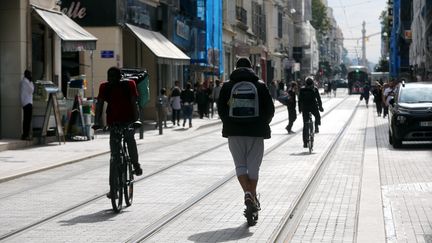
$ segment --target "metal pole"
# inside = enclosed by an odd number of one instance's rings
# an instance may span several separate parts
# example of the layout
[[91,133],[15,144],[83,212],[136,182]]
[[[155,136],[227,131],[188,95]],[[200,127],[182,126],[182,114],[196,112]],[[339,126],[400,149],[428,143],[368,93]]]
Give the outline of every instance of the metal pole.
[[91,91],[92,100],[93,104],[95,103],[94,94],[94,77],[93,62],[93,50],[90,51],[91,68],[91,84],[92,82]]
[[365,25],[366,25],[365,21],[363,21],[362,26],[363,26],[362,31],[362,65],[366,66],[367,65],[366,60],[366,32]]
[[162,135],[163,134],[162,121],[163,116],[162,113],[162,98],[159,98],[158,103],[157,112],[158,110],[158,121],[159,135]]

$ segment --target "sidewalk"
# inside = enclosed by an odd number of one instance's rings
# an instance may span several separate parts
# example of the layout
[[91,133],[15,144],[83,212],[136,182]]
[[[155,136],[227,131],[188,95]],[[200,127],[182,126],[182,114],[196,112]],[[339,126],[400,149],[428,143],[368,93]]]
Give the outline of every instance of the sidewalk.
[[[46,170],[104,154],[109,152],[109,132],[102,132],[95,134],[95,139],[87,141],[67,141],[61,144],[56,140],[43,145],[36,145],[34,141],[12,140],[0,140],[0,182],[3,182],[41,171]],[[139,139],[139,131],[135,135],[137,146],[145,143],[149,139],[156,140],[165,138],[167,136],[177,134],[179,129],[183,130],[184,128],[180,126],[173,127],[168,121],[168,128],[163,128],[163,134],[159,136],[159,130],[155,129],[155,123],[150,121],[144,123],[144,139]],[[205,119],[193,118],[193,128],[187,128],[188,131],[192,132],[203,127],[215,125],[221,123],[216,114],[214,118],[203,118]]]

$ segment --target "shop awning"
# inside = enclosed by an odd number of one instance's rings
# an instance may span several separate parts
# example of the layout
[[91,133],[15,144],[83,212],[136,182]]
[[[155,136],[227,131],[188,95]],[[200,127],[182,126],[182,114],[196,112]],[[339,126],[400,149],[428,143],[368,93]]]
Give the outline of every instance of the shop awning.
[[67,51],[95,50],[97,38],[88,32],[83,28],[63,13],[61,12],[39,8],[40,7],[33,6],[34,11],[39,15],[46,24],[59,36],[62,41],[62,51]]
[[152,51],[157,58],[157,62],[160,64],[167,64],[186,65],[190,63],[190,58],[185,54],[177,47],[159,32],[152,31],[141,28],[130,24],[125,24],[134,34],[139,39]]

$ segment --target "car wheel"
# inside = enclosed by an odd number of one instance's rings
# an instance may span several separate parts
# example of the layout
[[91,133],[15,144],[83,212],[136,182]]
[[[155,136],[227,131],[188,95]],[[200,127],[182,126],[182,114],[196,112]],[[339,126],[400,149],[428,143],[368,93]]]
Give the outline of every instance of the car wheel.
[[402,146],[402,142],[401,140],[394,137],[392,137],[392,142],[393,148],[400,148]]

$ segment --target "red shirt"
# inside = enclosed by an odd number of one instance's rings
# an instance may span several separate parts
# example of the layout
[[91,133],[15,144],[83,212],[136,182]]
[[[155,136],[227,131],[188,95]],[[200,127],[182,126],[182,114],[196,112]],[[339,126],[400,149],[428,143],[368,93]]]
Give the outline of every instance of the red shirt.
[[106,114],[107,112],[107,122],[109,126],[115,123],[130,123],[136,120],[135,114],[136,104],[133,104],[133,100],[132,97],[137,97],[138,93],[135,82],[128,80],[113,84],[108,84],[108,82],[101,83],[99,90],[98,100],[105,100],[108,104]]

